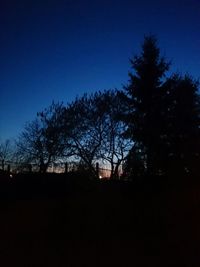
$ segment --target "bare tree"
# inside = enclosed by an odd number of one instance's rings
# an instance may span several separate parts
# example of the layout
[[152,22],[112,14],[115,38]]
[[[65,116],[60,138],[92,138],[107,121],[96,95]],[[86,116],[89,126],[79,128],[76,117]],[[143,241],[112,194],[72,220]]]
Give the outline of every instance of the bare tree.
[[104,137],[102,141],[101,150],[101,157],[103,160],[103,162],[110,165],[111,171],[110,178],[114,179],[119,178],[119,168],[123,163],[124,160],[133,144],[132,140],[125,138],[124,133],[127,127],[125,123],[121,119],[122,115],[124,111],[124,103],[118,92],[114,90],[107,91],[101,96],[102,106],[104,106],[104,120],[103,125]]
[[86,94],[82,97],[78,98],[67,107],[65,114],[65,118],[66,140],[67,148],[71,146],[71,154],[84,164],[91,174],[96,174],[95,166],[95,162],[99,156],[99,150],[102,142],[103,136],[103,123],[104,115],[103,110],[100,110],[97,105],[98,97],[97,98],[98,93],[88,96]]
[[69,128],[68,134],[70,134],[66,140],[69,142],[74,156],[93,173],[96,174],[96,161],[102,161],[105,165],[109,164],[111,168],[111,178],[118,177],[119,168],[128,152],[131,146],[131,142],[129,139],[125,139],[123,134],[125,131],[126,126],[120,118],[121,114],[123,111],[123,103],[117,92],[117,91],[108,90],[103,92],[97,92],[88,96],[86,94],[82,97],[77,99],[67,107],[65,115],[65,124],[66,132]]
[[62,143],[62,128],[61,115],[64,109],[61,103],[56,104],[53,102],[50,107],[41,112],[37,113],[37,118],[31,122],[27,123],[17,142],[18,151],[18,155],[22,160],[23,162],[36,164],[39,166],[40,172],[46,172],[49,165],[62,155],[64,147]]
[[1,167],[3,171],[5,167],[5,162],[10,163],[10,162],[13,158],[14,153],[12,144],[11,140],[7,139],[5,141],[1,141],[0,144],[0,155]]

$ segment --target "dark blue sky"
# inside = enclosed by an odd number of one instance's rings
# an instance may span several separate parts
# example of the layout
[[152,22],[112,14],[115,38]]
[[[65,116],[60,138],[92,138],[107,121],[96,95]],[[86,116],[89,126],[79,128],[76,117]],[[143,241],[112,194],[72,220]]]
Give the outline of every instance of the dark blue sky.
[[120,0],[76,0],[50,1],[36,0],[17,1],[2,0],[0,6],[0,129],[0,138],[4,139],[17,136],[23,128],[25,122],[34,119],[37,111],[40,111],[51,104],[51,100],[69,102],[82,93],[113,88],[121,88],[122,84],[126,84],[130,67],[129,58],[138,53],[143,37],[151,33],[157,36],[162,53],[173,62],[171,71],[187,72],[198,78],[200,74],[200,0],[140,0],[136,1]]

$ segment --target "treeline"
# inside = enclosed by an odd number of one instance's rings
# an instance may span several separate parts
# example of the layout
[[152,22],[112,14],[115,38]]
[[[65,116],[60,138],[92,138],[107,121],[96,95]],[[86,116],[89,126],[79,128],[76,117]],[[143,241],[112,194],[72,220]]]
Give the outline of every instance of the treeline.
[[108,90],[110,91],[99,92],[89,95],[86,94],[66,106],[59,103],[52,103],[48,108],[43,111],[38,113],[36,119],[26,125],[17,143],[18,151],[18,157],[22,157],[22,161],[38,163],[41,172],[45,172],[50,164],[59,160],[66,162],[72,160],[78,162],[79,168],[87,170],[94,176],[96,175],[96,162],[100,160],[111,168],[111,178],[117,177],[119,172],[118,170],[131,146],[131,141],[123,136],[126,127],[125,123],[120,120],[121,113],[123,110],[123,104],[117,91]]
[[198,91],[198,82],[188,75],[184,76],[175,73],[167,78],[166,74],[170,67],[170,63],[162,57],[155,36],[145,37],[140,55],[134,57],[131,61],[131,70],[128,83],[120,90],[110,90],[83,95],[65,106],[61,103],[52,103],[48,108],[38,113],[36,119],[27,123],[16,143],[17,147],[17,159],[21,162],[38,164],[40,172],[45,172],[52,162],[62,161],[66,162],[73,158],[78,162],[80,167],[89,171],[95,178],[96,172],[95,163],[100,160],[105,164],[109,164],[111,171],[111,178],[118,178],[119,168],[123,163],[124,176],[131,179],[149,176],[167,176],[190,177],[198,175],[200,163],[200,99]]

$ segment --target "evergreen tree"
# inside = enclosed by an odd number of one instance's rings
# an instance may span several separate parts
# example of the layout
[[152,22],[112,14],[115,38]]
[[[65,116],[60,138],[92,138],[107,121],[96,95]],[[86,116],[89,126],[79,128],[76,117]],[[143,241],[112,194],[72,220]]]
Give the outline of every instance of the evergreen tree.
[[182,77],[179,75],[174,75],[166,81],[163,87],[163,91],[165,95],[165,105],[163,105],[163,113],[165,116],[163,119],[165,125],[163,133],[163,150],[160,157],[165,164],[166,173],[182,175],[195,175],[199,172],[200,152],[200,101],[198,91],[198,82],[188,76]]
[[[158,155],[160,131],[161,123],[161,116],[160,111],[162,103],[159,101],[162,97],[161,90],[165,73],[169,68],[169,63],[164,58],[160,56],[160,50],[157,46],[157,43],[155,37],[151,36],[149,37],[145,37],[142,47],[142,51],[140,56],[135,56],[131,63],[134,73],[129,73],[130,80],[128,86],[124,87],[127,93],[127,100],[130,111],[126,119],[129,127],[127,134],[135,142],[134,146],[130,152],[128,168],[131,169],[135,163],[138,167],[139,165],[140,175],[142,170],[145,173],[150,175],[155,173],[159,168],[157,155]],[[134,172],[134,166],[133,171],[137,176],[136,168]],[[134,162],[134,160],[138,161]]]

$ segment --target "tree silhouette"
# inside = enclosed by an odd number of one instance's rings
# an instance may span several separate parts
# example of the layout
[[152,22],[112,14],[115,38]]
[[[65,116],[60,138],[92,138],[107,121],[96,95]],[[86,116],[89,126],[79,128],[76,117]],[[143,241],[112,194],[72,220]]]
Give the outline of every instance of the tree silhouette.
[[116,90],[109,90],[100,95],[100,105],[104,107],[104,111],[105,115],[104,116],[103,127],[104,133],[102,143],[100,150],[100,157],[107,166],[108,163],[111,170],[110,179],[119,179],[119,168],[123,163],[127,154],[133,144],[129,138],[125,138],[123,134],[127,127],[127,125],[120,119],[124,111],[124,107],[125,103],[120,96],[120,92]]
[[152,175],[166,175],[169,177],[180,177],[197,175],[199,171],[200,145],[200,98],[198,92],[198,82],[191,77],[187,75],[183,77],[174,73],[170,78],[165,78],[165,73],[168,69],[169,65],[164,58],[160,57],[160,51],[157,46],[155,38],[151,36],[145,38],[140,57],[135,57],[131,64],[135,72],[129,74],[130,78],[129,85],[124,88],[127,95],[123,96],[126,101],[128,110],[125,117],[128,127],[127,135],[132,138],[134,144],[127,157],[126,163],[125,167],[129,174],[137,176]]
[[7,139],[5,141],[1,141],[0,144],[0,157],[1,167],[3,171],[4,169],[6,161],[7,162],[9,162],[13,160],[14,156],[14,151],[11,140]]
[[86,94],[80,98],[78,98],[73,102],[67,106],[64,115],[65,127],[64,132],[66,128],[66,143],[68,147],[71,147],[72,156],[79,160],[81,167],[84,167],[90,171],[90,173],[96,175],[96,162],[100,161],[111,167],[111,178],[117,177],[119,168],[123,161],[130,147],[130,140],[127,140],[122,136],[126,126],[124,122],[120,121],[118,117],[123,108],[121,100],[118,96],[118,92],[113,90],[107,90],[109,91],[99,92],[89,95]]
[[176,173],[184,175],[197,175],[199,171],[200,147],[200,101],[198,91],[198,82],[188,76],[181,77],[180,75],[175,74],[166,81],[163,87],[163,91],[165,96],[165,101],[162,108],[164,116],[163,117],[164,124],[163,139],[163,150],[159,157],[165,162],[166,173],[173,174],[171,173]]
[[111,167],[111,178],[118,178],[118,169],[125,159],[125,172],[132,177],[171,175],[187,176],[198,175],[199,170],[200,148],[200,97],[198,93],[198,82],[189,76],[182,76],[175,74],[168,78],[165,75],[171,65],[160,54],[155,36],[145,37],[140,55],[131,60],[132,72],[129,73],[129,82],[123,91],[111,90],[94,93],[90,95],[85,94],[66,106],[53,103],[45,110],[37,114],[37,118],[26,125],[18,141],[18,153],[25,162],[38,164],[41,172],[46,172],[49,164],[61,158],[74,157],[82,168],[87,169],[92,176],[97,178],[96,163],[99,159]]
[[140,56],[135,56],[131,63],[134,73],[129,73],[130,78],[129,83],[125,88],[127,95],[127,101],[129,109],[129,114],[125,117],[129,128],[127,133],[134,142],[134,147],[131,149],[128,162],[132,162],[127,167],[137,175],[137,171],[131,165],[139,166],[140,172],[143,170],[143,174],[145,173],[150,175],[155,173],[158,168],[157,163],[157,157],[158,141],[160,137],[160,129],[161,123],[160,110],[162,103],[160,103],[161,93],[161,89],[165,73],[169,68],[169,63],[162,57],[160,57],[160,52],[155,37],[151,36],[149,37],[145,37],[142,47],[142,51]]
[[96,176],[95,162],[99,156],[99,151],[101,144],[103,136],[103,128],[102,126],[104,113],[102,107],[100,108],[97,107],[97,99],[98,92],[94,95],[89,95],[85,94],[68,105],[64,113],[63,112],[65,126],[64,131],[66,135],[66,145],[71,148],[71,155],[75,157],[80,161],[82,166],[85,165],[86,169],[90,171],[91,175]]
[[49,165],[62,155],[64,148],[62,141],[63,141],[62,130],[62,124],[61,120],[62,116],[60,116],[62,113],[64,108],[62,104],[58,104],[52,103],[48,108],[43,111],[38,113],[36,119],[32,121],[27,123],[19,138],[17,142],[18,152],[18,157],[22,159],[20,160],[25,163],[33,163],[38,165],[41,172],[46,172]]

